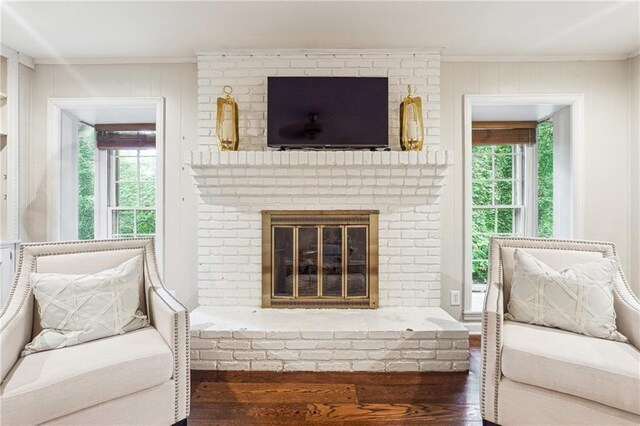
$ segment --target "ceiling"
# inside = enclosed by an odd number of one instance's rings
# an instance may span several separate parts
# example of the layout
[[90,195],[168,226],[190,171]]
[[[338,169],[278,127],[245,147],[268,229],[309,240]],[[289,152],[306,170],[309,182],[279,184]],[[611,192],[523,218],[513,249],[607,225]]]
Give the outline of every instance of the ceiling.
[[548,2],[530,2],[526,1],[494,2],[474,1],[452,2],[349,1],[281,2],[212,1],[206,2],[173,1],[85,2],[28,2],[2,1],[1,36],[3,44],[34,58],[53,60],[103,58],[193,58],[197,52],[227,49],[294,48],[444,48],[444,56],[529,57],[626,57],[640,48],[640,1],[621,2],[560,1]]
[[474,105],[472,109],[472,121],[541,121],[547,119],[556,112],[568,106],[566,105],[542,104],[532,104],[528,105]]

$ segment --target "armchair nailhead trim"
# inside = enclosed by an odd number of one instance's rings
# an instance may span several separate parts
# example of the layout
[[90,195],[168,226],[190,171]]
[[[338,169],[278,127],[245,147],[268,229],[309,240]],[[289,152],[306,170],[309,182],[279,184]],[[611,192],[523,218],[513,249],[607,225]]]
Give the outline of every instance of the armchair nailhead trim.
[[495,382],[494,395],[495,419],[495,423],[499,423],[499,387],[502,374],[501,373],[501,362],[502,344],[501,337],[502,315],[498,313],[496,323],[497,323],[496,332],[496,340],[495,344],[496,356],[496,368],[494,372],[494,384]]
[[186,382],[186,417],[188,417],[190,413],[190,402],[191,388],[190,373],[191,369],[190,364],[191,359],[190,352],[191,354],[190,345],[190,316],[187,311],[187,314],[185,315],[186,325],[185,335],[186,337],[186,366],[188,372]]
[[485,408],[486,369],[487,361],[486,362],[487,350],[485,341],[486,337],[488,329],[487,331],[488,314],[485,312],[483,312],[482,323],[482,340],[481,344],[482,348],[482,363],[481,380],[480,399],[480,403],[481,415],[483,419],[487,419]]
[[[174,407],[174,421],[177,422],[181,420],[179,414],[179,387],[180,383],[179,378],[179,369],[178,367],[179,359],[178,355],[179,351],[179,341],[178,337],[179,327],[179,315],[160,295],[160,299],[164,302],[166,306],[174,312],[173,322],[174,334],[174,346],[173,350],[174,360],[174,384],[175,382],[174,395],[175,400]],[[188,373],[185,378],[185,399],[186,403],[185,410],[185,418],[189,415],[190,409],[190,358],[189,319],[188,310],[180,302],[176,300],[179,305],[186,311],[185,318],[186,331],[185,329],[186,347],[185,361]],[[154,270],[157,274],[158,269],[157,266],[154,246],[152,245],[150,249],[153,255],[152,257],[154,264]],[[151,270],[148,264],[148,256],[145,256],[145,270],[148,275]],[[155,277],[165,291],[167,291],[159,276]],[[153,291],[158,294],[156,288],[152,286]]]
[[174,327],[174,352],[173,350],[174,358],[174,398],[174,421],[179,421],[179,409],[178,405],[179,401],[179,382],[178,378],[179,372],[178,363],[178,359],[177,355],[179,347],[178,336],[178,325],[179,319],[177,313],[174,313],[173,319]]

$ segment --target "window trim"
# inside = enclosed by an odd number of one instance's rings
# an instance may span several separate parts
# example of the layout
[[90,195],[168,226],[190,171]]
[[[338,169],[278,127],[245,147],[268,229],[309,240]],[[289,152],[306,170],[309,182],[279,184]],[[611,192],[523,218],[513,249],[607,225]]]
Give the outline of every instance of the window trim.
[[95,238],[107,238],[109,234],[108,229],[108,212],[107,214],[109,195],[109,179],[108,152],[103,150],[94,149],[95,154],[94,191],[95,196],[94,203],[94,234]]
[[[471,158],[472,136],[472,110],[474,106],[487,105],[541,105],[539,104],[566,106],[570,107],[570,140],[571,152],[569,160],[571,170],[570,237],[577,239],[583,238],[584,232],[584,169],[583,165],[584,157],[584,94],[464,94],[463,99],[463,143],[464,151],[463,178],[464,194],[463,211],[464,225],[463,254],[463,309],[462,316],[464,321],[480,321],[482,313],[472,310],[472,270],[471,265],[472,195],[472,167]],[[443,295],[443,304],[449,304],[449,298]],[[527,195],[533,198],[533,193]]]
[[47,158],[52,159],[47,164],[46,184],[47,196],[46,233],[48,241],[61,241],[61,210],[62,174],[65,168],[61,162],[61,149],[62,145],[61,122],[63,112],[76,109],[106,109],[129,108],[155,108],[156,138],[156,226],[155,249],[160,274],[164,277],[165,233],[165,196],[164,192],[165,182],[164,168],[165,156],[165,97],[108,97],[106,98],[49,98],[47,108]]

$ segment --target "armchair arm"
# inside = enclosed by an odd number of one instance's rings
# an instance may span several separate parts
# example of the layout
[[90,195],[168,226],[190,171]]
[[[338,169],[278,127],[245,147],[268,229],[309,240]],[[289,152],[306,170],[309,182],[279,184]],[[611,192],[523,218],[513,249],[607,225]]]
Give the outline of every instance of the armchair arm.
[[629,339],[629,343],[640,350],[640,327],[637,326],[640,324],[640,303],[637,296],[633,294],[625,280],[622,274],[623,280],[616,283],[614,290],[614,307],[616,314],[616,325],[619,332]]
[[33,310],[33,299],[28,288],[23,288],[19,291],[14,287],[14,292],[11,296],[0,317],[0,384],[5,378],[14,365],[18,360],[23,349],[30,340],[32,332]]
[[175,407],[175,422],[181,421],[189,415],[190,399],[190,363],[189,340],[189,314],[186,308],[179,302],[160,284],[153,283],[147,290],[150,322],[158,331],[172,350],[174,358],[174,373],[176,406]]
[[487,286],[482,321],[481,356],[482,373],[481,374],[481,411],[483,419],[498,423],[498,388],[501,377],[501,367],[500,362],[502,347],[503,303],[502,284],[496,283],[492,283]]
[[22,351],[27,343],[31,340],[32,335],[34,300],[29,284],[29,273],[33,268],[33,256],[29,253],[25,253],[24,248],[21,244],[19,251],[18,264],[12,288],[7,302],[0,312],[0,384],[18,360]]

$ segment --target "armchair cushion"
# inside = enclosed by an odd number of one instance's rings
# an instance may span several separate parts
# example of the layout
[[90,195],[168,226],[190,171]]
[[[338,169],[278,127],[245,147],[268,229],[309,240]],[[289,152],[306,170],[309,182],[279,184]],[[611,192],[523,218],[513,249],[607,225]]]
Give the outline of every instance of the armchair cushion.
[[20,358],[3,382],[1,389],[1,404],[0,424],[38,424],[108,401],[171,381],[173,373],[173,355],[168,345],[156,329],[148,327],[139,330],[53,351],[40,352]]
[[22,356],[41,351],[62,348],[134,330],[148,325],[147,317],[137,310],[139,303],[139,288],[143,273],[142,256],[138,255],[130,259],[114,268],[91,274],[31,273],[30,278],[36,300],[36,307],[39,312],[43,329],[24,349]]
[[511,288],[511,295],[508,305],[507,319],[526,323],[558,328],[590,336],[624,342],[628,339],[616,331],[616,315],[614,309],[613,289],[616,281],[619,267],[616,259],[611,257],[583,263],[575,263],[561,271],[557,271],[524,250],[515,249],[515,264]]
[[508,321],[503,324],[502,375],[513,381],[583,398],[626,411],[640,415],[640,351],[630,344],[595,338],[555,329]]

